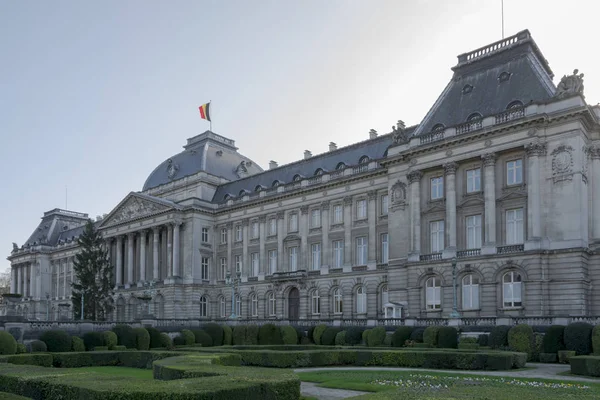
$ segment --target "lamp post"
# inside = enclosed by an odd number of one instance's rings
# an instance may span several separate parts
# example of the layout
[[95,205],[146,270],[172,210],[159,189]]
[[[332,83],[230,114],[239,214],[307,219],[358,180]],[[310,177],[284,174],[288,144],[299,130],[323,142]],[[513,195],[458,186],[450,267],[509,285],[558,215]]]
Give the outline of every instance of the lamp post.
[[150,305],[151,299],[155,296],[157,291],[154,287],[156,283],[155,279],[150,281],[144,282],[143,287],[144,285],[145,289],[142,294],[138,296],[138,299],[144,302],[146,302],[147,308],[147,313],[146,318],[151,318],[152,316],[150,312]]
[[227,272],[226,279],[226,283],[227,285],[231,285],[232,291],[232,306],[231,310],[232,310],[230,317],[232,319],[234,319],[238,317],[235,312],[235,288],[236,284],[237,284],[239,288],[239,285],[241,273],[240,271],[236,271],[236,277],[232,278],[231,272]]
[[84,319],[84,290],[82,290],[81,293],[81,311],[80,320],[83,321]]
[[49,302],[50,296],[48,292],[46,292],[47,306],[46,320],[48,321],[49,320],[49,316],[50,300]]
[[460,318],[460,315],[457,309],[457,300],[456,279],[456,273],[457,261],[456,257],[452,257],[452,276],[453,298],[453,309],[450,315],[451,318]]

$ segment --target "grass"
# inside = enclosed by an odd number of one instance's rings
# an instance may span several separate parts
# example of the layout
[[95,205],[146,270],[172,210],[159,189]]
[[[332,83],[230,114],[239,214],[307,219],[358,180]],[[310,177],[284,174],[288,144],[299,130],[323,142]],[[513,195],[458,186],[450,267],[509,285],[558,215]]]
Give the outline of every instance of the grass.
[[153,374],[152,370],[135,368],[112,366],[104,366],[102,367],[83,367],[81,368],[65,369],[70,371],[93,372],[103,374],[141,379],[146,379],[153,380]]
[[475,375],[444,373],[437,373],[410,371],[374,371],[327,371],[298,373],[302,381],[319,383],[323,387],[340,389],[357,390],[372,393],[352,398],[364,400],[409,399],[427,400],[440,399],[456,400],[461,399],[478,400],[530,400],[543,398],[545,400],[580,399],[596,399],[600,397],[600,384],[580,382],[564,382],[557,380],[509,378]]

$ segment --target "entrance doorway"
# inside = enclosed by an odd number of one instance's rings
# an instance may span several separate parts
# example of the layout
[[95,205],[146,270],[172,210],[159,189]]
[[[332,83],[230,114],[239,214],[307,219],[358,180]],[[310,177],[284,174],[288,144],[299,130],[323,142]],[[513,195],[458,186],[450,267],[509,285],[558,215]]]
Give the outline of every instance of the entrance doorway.
[[299,292],[297,288],[292,288],[289,293],[288,300],[288,320],[299,320],[299,315],[300,297]]

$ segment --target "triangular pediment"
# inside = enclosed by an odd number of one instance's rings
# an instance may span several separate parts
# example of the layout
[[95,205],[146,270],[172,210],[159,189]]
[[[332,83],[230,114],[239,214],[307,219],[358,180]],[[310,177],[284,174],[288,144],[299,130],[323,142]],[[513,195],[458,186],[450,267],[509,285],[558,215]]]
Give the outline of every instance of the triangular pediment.
[[462,207],[475,206],[483,205],[485,202],[482,194],[475,194],[477,195],[472,195],[464,196],[462,200],[458,205],[457,207],[462,208]]
[[137,193],[131,193],[125,197],[105,219],[100,223],[100,228],[104,228],[144,218],[172,210],[178,209],[175,205],[168,201],[145,195],[141,195]]
[[527,189],[525,184],[523,184],[518,186],[510,188],[502,188],[502,195],[495,201],[501,202],[513,199],[522,199],[527,197]]

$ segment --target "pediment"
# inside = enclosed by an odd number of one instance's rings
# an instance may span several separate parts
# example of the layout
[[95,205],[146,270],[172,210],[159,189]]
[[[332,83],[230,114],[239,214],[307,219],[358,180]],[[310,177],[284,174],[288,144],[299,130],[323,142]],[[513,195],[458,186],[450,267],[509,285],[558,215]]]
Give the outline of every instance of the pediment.
[[460,203],[456,206],[460,208],[471,206],[479,206],[484,204],[485,202],[482,194],[478,194],[476,195],[472,195],[464,196]]
[[434,201],[429,201],[426,206],[421,212],[422,216],[423,215],[435,212],[445,212],[446,208],[446,204],[445,200],[436,200]]
[[285,242],[294,241],[300,241],[301,239],[302,238],[298,235],[292,234],[287,236],[286,236],[283,241]]
[[130,194],[104,219],[100,226],[100,228],[116,225],[138,219],[143,218],[157,214],[174,209],[174,207],[163,204],[160,202],[144,198],[135,194]]
[[497,200],[497,202],[500,202],[513,199],[522,199],[527,197],[527,188],[525,184],[523,184],[518,186],[509,188],[502,188],[502,194]]

